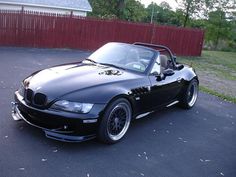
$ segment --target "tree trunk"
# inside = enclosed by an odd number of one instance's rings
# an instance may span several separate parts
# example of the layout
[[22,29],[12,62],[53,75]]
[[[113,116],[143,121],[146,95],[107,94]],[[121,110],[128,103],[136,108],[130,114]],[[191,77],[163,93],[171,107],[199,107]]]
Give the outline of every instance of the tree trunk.
[[220,30],[222,25],[222,21],[223,15],[221,11],[220,16],[220,20],[217,33],[215,43],[214,49],[217,50],[219,42],[220,34]]
[[125,6],[125,0],[118,0],[117,5],[117,17],[120,19],[122,19],[123,15],[123,11]]
[[187,5],[187,7],[184,21],[184,25],[182,26],[186,27],[188,19],[189,19],[189,13],[191,1],[189,1]]

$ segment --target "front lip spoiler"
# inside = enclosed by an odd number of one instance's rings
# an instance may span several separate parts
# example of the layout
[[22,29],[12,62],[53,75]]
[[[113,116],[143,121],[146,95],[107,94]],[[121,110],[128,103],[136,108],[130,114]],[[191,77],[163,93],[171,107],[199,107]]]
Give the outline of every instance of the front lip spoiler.
[[21,114],[19,109],[18,108],[18,103],[14,102],[12,102],[12,118],[17,121],[22,120],[23,120],[28,124],[37,128],[41,129],[45,132],[45,136],[48,138],[60,141],[67,142],[81,142],[89,140],[96,138],[96,136],[95,134],[83,136],[73,135],[67,135],[74,132],[72,131],[66,131],[54,130],[46,129],[37,125],[33,124],[25,119],[23,115]]
[[48,138],[60,141],[67,142],[81,142],[89,140],[96,138],[96,135],[95,134],[93,135],[80,136],[68,135],[62,134],[47,130],[42,130],[45,132],[45,136]]

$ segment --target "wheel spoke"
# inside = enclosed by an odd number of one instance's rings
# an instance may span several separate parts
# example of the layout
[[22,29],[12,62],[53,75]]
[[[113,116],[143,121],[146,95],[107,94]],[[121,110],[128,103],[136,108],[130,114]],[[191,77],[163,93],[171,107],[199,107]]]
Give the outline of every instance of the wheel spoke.
[[110,114],[110,116],[108,122],[108,130],[109,136],[115,139],[118,139],[124,135],[128,128],[130,121],[131,117],[129,116],[131,115],[129,107],[126,104],[122,103],[123,104],[118,104],[112,111]]

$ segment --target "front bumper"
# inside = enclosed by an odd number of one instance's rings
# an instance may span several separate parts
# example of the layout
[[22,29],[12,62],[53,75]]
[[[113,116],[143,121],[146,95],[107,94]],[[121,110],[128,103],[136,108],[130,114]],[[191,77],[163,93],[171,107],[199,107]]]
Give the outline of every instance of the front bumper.
[[57,111],[46,109],[44,110],[35,108],[31,106],[27,105],[22,96],[20,96],[18,92],[15,92],[15,102],[12,103],[12,116],[14,120],[23,120],[27,123],[35,127],[42,129],[45,133],[46,137],[57,140],[69,142],[79,142],[88,140],[96,137],[96,132],[98,124],[99,115],[100,115],[105,106],[106,105],[98,105],[88,114],[80,114],[72,113],[61,111]]

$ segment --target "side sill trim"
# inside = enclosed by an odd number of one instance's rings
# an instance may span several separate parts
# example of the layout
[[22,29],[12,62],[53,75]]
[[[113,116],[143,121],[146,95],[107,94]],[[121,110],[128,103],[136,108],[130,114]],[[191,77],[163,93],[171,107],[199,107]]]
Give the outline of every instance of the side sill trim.
[[151,112],[144,113],[137,116],[135,119],[139,119],[144,117],[148,115],[153,112],[155,111],[151,111]]
[[179,101],[175,101],[171,103],[166,106],[167,107],[169,107],[178,103],[179,103]]

